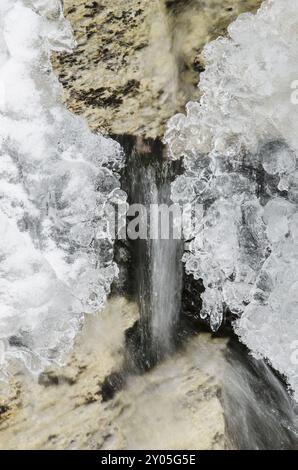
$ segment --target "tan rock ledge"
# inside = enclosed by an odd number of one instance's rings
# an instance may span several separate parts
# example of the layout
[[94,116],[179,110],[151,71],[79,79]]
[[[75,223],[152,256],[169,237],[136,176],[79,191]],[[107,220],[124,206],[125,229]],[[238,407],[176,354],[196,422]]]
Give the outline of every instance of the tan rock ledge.
[[67,366],[46,371],[40,378],[38,383],[30,376],[20,372],[16,375],[10,396],[6,402],[0,391],[0,402],[8,408],[0,415],[0,449],[149,449],[223,449],[225,444],[225,428],[223,408],[220,401],[221,387],[218,371],[218,366],[226,347],[226,339],[211,339],[210,334],[200,334],[188,342],[186,350],[177,353],[146,374],[129,378],[126,387],[108,402],[102,402],[100,394],[101,383],[108,374],[119,369],[123,356],[124,331],[134,322],[138,315],[136,305],[122,298],[111,299],[104,311],[97,316],[88,316],[83,330],[77,339],[75,348]]
[[200,71],[204,68],[200,55],[203,47],[206,43],[224,33],[228,24],[242,12],[256,10],[262,0],[99,0],[95,1],[75,0],[64,0],[65,12],[73,27],[78,46],[73,54],[61,54],[53,61],[65,91],[65,100],[70,110],[85,116],[92,130],[99,130],[105,134],[129,134],[155,138],[163,135],[166,121],[175,113],[182,110],[187,100],[198,98],[197,84]]

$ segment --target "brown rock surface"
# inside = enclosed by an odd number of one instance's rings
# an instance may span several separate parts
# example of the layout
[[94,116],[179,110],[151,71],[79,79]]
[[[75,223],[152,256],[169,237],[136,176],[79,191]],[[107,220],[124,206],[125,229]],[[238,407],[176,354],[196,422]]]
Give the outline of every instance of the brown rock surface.
[[189,99],[198,97],[197,83],[199,79],[199,73],[203,68],[200,52],[206,43],[224,33],[228,24],[242,12],[256,10],[262,0],[98,0],[94,1],[76,0],[64,0],[65,12],[73,27],[78,46],[73,54],[64,54],[57,56],[54,62],[65,91],[65,101],[71,110],[86,117],[91,128],[107,134],[130,134],[148,137],[159,137],[163,135],[165,123],[172,115],[181,110]]
[[137,306],[122,298],[110,300],[101,315],[88,317],[82,333],[78,337],[75,348],[67,366],[47,371],[34,382],[32,377],[20,372],[15,377],[9,396],[0,398],[3,408],[0,417],[0,449],[190,449],[224,449],[225,433],[223,410],[220,401],[221,386],[214,364],[218,363],[227,343],[223,339],[211,339],[209,334],[202,334],[189,341],[185,351],[176,354],[145,375],[129,377],[126,387],[110,401],[102,402],[100,391],[103,380],[110,373],[119,369],[122,360],[124,332],[137,318]]

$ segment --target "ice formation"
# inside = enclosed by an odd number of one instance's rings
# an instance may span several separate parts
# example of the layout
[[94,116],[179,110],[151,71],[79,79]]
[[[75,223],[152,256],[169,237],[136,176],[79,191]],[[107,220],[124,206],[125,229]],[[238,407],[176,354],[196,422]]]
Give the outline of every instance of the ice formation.
[[84,314],[99,309],[104,302],[117,268],[113,263],[112,242],[97,236],[101,218],[102,204],[114,198],[119,186],[117,170],[121,164],[122,152],[117,143],[90,132],[84,120],[71,114],[62,104],[60,85],[51,67],[50,58],[52,51],[71,51],[75,44],[69,23],[64,19],[60,0],[1,0],[0,7],[0,256],[0,374],[5,374],[10,359],[20,359],[33,371],[39,372],[47,363],[61,361],[64,354],[71,346]]
[[173,117],[169,123],[165,138],[173,158],[184,157],[185,174],[177,178],[173,185],[172,194],[175,201],[192,201],[204,206],[204,214],[189,242],[184,257],[186,270],[197,279],[203,279],[204,287],[202,316],[209,317],[213,331],[218,329],[227,310],[235,316],[235,330],[256,356],[267,358],[277,370],[285,375],[298,400],[298,364],[293,358],[298,337],[298,109],[297,101],[298,57],[298,0],[270,0],[264,2],[257,14],[242,14],[228,29],[229,37],[221,38],[207,45],[204,52],[206,67],[199,84],[202,95],[200,103],[188,102],[186,116],[180,114]]

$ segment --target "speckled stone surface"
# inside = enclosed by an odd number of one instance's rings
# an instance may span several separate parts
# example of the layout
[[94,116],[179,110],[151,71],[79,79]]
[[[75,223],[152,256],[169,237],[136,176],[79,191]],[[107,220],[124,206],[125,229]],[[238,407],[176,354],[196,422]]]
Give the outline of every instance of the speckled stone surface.
[[74,351],[65,367],[49,369],[36,381],[20,371],[14,378],[9,396],[5,398],[0,387],[0,449],[49,449],[219,449],[223,449],[225,445],[225,426],[223,409],[220,401],[221,387],[219,376],[214,366],[218,365],[226,346],[226,341],[222,339],[211,339],[210,334],[201,334],[189,341],[185,350],[177,353],[146,374],[129,377],[126,385],[111,401],[103,402],[101,396],[101,385],[105,377],[113,371],[119,370],[123,356],[124,331],[134,322],[138,315],[136,305],[122,298],[111,299],[104,311],[99,316],[89,316],[83,330],[77,339]]
[[95,1],[75,0],[64,0],[65,12],[73,27],[78,46],[73,54],[60,54],[53,62],[64,88],[64,96],[69,109],[86,117],[91,128],[107,134],[129,134],[155,138],[163,135],[165,123],[175,113],[182,110],[187,100],[198,98],[197,84],[203,65],[200,55],[203,47],[206,43],[224,33],[228,24],[242,12],[256,10],[262,0],[99,0]]

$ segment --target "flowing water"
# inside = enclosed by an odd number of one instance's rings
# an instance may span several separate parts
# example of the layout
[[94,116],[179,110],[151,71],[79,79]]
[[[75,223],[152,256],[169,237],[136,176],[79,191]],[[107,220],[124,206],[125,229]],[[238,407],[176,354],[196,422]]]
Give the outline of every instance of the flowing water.
[[[133,241],[132,249],[137,252],[135,281],[139,306],[142,337],[141,343],[149,368],[168,356],[173,356],[174,362],[182,355],[187,354],[187,369],[182,373],[191,378],[191,364],[217,384],[225,422],[225,447],[240,449],[295,449],[298,444],[298,424],[296,406],[283,381],[264,360],[254,359],[246,348],[240,345],[236,337],[232,336],[229,341],[225,340],[217,346],[211,338],[208,342],[202,333],[192,342],[175,358],[175,351],[177,328],[182,312],[181,300],[183,287],[183,282],[181,258],[183,253],[183,241],[173,239],[171,229],[169,239],[159,238]],[[174,170],[162,157],[162,152],[152,145],[146,148],[145,155],[144,144],[133,147],[132,155],[135,160],[129,161],[131,189],[129,192],[132,203],[142,203],[147,209],[147,215],[151,204],[171,204],[170,185]],[[172,375],[173,364],[169,359],[165,364],[160,366],[165,376]],[[135,397],[141,408],[144,399],[147,403],[149,391],[145,385],[142,391],[144,397]],[[162,394],[169,395],[171,386],[170,381],[168,387],[162,386]],[[153,222],[148,216],[146,221],[151,229]],[[153,413],[155,408],[149,399],[148,405]],[[172,419],[164,417],[164,426]],[[158,388],[163,383],[163,379],[160,375]],[[184,386],[178,381],[176,385],[180,389]],[[148,156],[152,152],[153,160]],[[177,370],[178,375],[183,372]]]
[[[147,360],[154,363],[173,351],[175,331],[178,323],[181,310],[181,300],[183,285],[182,264],[181,260],[184,246],[182,239],[176,239],[173,227],[174,219],[170,212],[163,217],[162,208],[167,210],[172,203],[170,196],[171,190],[171,181],[174,177],[175,171],[164,157],[162,145],[153,141],[137,143],[131,150],[131,159],[128,164],[128,178],[130,186],[125,188],[129,195],[129,203],[134,204],[141,204],[145,211],[140,217],[140,223],[144,222],[147,230],[145,236],[130,242],[133,255],[134,283],[140,310],[142,344]],[[163,232],[164,225],[168,228],[168,233]]]
[[257,360],[250,356],[246,348],[240,345],[236,339],[232,339],[224,357],[223,375],[222,379],[223,385],[223,392],[222,401],[225,413],[226,431],[228,446],[232,448],[251,450],[261,450],[274,449],[281,450],[298,448],[298,422],[297,405],[292,399],[283,382],[262,358]]
[[[156,239],[150,241],[150,257],[151,261],[150,265],[151,269],[151,318],[152,338],[155,349],[161,354],[164,352],[171,352],[173,349],[173,333],[178,322],[181,309],[182,279],[182,266],[181,259],[183,251],[183,241],[174,239],[173,231],[171,231],[169,239],[163,239],[161,235]],[[170,186],[168,181],[164,181],[155,193],[156,197],[156,203],[168,205],[170,202]]]

